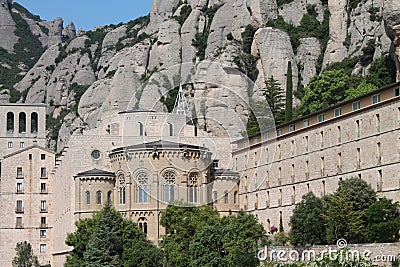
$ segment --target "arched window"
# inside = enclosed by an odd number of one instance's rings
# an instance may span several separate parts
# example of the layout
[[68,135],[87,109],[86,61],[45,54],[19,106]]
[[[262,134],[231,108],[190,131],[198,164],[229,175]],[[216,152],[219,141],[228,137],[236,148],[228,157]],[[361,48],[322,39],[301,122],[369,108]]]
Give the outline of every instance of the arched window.
[[234,191],[234,204],[238,204],[237,203],[238,192],[236,191]]
[[102,192],[101,191],[97,191],[96,196],[97,200],[97,204],[102,204]]
[[26,114],[24,112],[20,112],[22,113],[19,113],[19,133],[26,133]]
[[148,201],[148,176],[146,172],[141,172],[137,175],[138,195],[138,203],[147,203]]
[[119,204],[125,204],[126,202],[126,191],[125,187],[120,187],[119,190]]
[[35,112],[34,111],[31,115],[31,133],[37,133],[38,131],[38,114]]
[[147,222],[146,218],[142,217],[140,218],[139,218],[138,222],[138,226],[146,235],[147,233]]
[[88,191],[86,191],[86,204],[89,205],[91,200],[90,199],[90,192]]
[[167,171],[163,174],[164,184],[164,201],[166,202],[170,202],[174,200],[175,192],[176,174],[174,171]]
[[10,133],[14,132],[14,113],[12,112],[8,112],[7,115],[7,132],[12,132]]
[[107,202],[111,202],[112,200],[112,191],[108,191],[107,194]]
[[189,174],[188,188],[189,190],[189,202],[192,203],[197,203],[198,201],[198,197],[197,193],[198,189],[198,185],[199,173],[195,172],[193,172]]
[[143,123],[139,122],[139,134],[140,136],[144,136],[144,128]]
[[228,191],[225,191],[224,194],[224,203],[227,204],[229,203],[229,198]]

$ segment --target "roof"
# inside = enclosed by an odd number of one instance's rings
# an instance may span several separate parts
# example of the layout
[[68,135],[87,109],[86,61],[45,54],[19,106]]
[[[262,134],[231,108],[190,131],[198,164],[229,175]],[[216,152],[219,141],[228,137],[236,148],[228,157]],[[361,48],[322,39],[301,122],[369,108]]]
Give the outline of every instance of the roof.
[[79,173],[75,176],[115,176],[115,173],[102,170],[94,168],[94,169],[87,171]]
[[112,153],[119,152],[125,149],[152,149],[155,147],[163,149],[164,148],[173,148],[178,149],[182,148],[195,149],[206,149],[205,147],[187,144],[168,141],[163,140],[159,140],[153,142],[143,143],[135,145],[124,147],[119,148],[112,150]]
[[51,150],[37,145],[32,145],[34,146],[30,146],[26,148],[22,149],[19,150],[4,156],[3,158],[8,158],[24,152],[25,152],[34,148],[37,148],[44,151],[52,154],[56,154],[55,152]]
[[155,111],[153,110],[147,110],[140,109],[136,110],[129,110],[120,112],[117,114],[124,114],[139,113],[155,113]]
[[0,106],[21,106],[30,107],[28,106],[35,107],[47,107],[47,105],[42,103],[1,103]]

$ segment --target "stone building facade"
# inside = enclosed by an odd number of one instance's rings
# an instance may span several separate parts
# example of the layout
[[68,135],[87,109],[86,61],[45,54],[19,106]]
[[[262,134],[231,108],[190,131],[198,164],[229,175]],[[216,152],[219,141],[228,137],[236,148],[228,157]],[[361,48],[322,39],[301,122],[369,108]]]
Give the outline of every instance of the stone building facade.
[[240,208],[255,214],[266,229],[279,225],[281,215],[285,229],[290,229],[288,223],[294,207],[301,200],[303,195],[311,191],[318,196],[333,193],[337,188],[340,180],[352,177],[358,177],[368,182],[378,193],[380,197],[386,196],[396,201],[400,201],[400,177],[398,171],[400,167],[400,106],[399,83],[394,85],[374,91],[370,93],[299,119],[279,126],[273,130],[234,142],[236,148],[232,154],[234,166],[232,170],[240,172]]
[[[54,211],[53,198],[53,180],[49,173],[54,168],[55,153],[43,147],[45,143],[45,107],[41,105],[23,105],[0,105],[0,146],[0,206],[1,210],[0,223],[0,266],[11,266],[11,261],[15,254],[15,247],[17,242],[29,241],[32,246],[34,254],[38,256],[40,263],[44,264],[52,262],[53,218]],[[7,118],[13,118],[10,123],[6,123]],[[31,118],[35,119],[34,123]]]
[[[171,114],[140,110],[123,112],[99,118],[96,128],[73,135],[58,157],[52,152],[45,149],[45,109],[44,105],[9,104],[0,106],[0,205],[4,215],[0,219],[0,266],[10,266],[16,243],[25,240],[31,243],[42,264],[50,262],[52,266],[63,266],[66,254],[72,249],[65,244],[66,235],[76,230],[74,224],[79,219],[89,217],[101,208],[107,200],[111,200],[115,207],[124,217],[135,221],[151,240],[157,243],[166,230],[159,225],[160,215],[170,201],[181,201],[196,205],[205,204],[213,205],[222,216],[243,209],[256,215],[267,230],[273,225],[278,226],[281,215],[286,229],[294,206],[306,192],[312,191],[319,196],[335,191],[341,179],[357,176],[371,184],[381,195],[400,201],[400,180],[398,173],[400,158],[400,111],[399,84],[395,84],[333,107],[280,126],[268,132],[232,142],[228,136],[216,137],[194,127],[184,114],[175,113]],[[37,113],[37,122],[32,123],[30,118],[35,118]],[[25,127],[19,120],[26,118]]]

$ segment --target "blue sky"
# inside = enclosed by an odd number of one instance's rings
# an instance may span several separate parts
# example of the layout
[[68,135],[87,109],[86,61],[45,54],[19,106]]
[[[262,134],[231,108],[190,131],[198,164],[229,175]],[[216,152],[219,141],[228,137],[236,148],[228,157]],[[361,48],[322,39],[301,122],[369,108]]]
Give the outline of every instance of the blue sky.
[[70,21],[74,22],[77,30],[81,28],[88,30],[92,29],[97,26],[112,24],[117,24],[121,22],[127,22],[141,16],[146,15],[149,13],[153,0],[113,0],[109,1],[99,0],[14,0],[29,10],[32,14],[39,15],[42,19],[51,21],[58,17],[63,17],[65,27]]

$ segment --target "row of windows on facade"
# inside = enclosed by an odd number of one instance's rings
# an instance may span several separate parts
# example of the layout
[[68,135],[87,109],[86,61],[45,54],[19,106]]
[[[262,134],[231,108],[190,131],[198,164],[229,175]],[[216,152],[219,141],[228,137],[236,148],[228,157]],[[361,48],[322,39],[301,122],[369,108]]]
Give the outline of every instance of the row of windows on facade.
[[[23,217],[18,216],[17,218],[16,216],[16,228],[24,228],[23,221]],[[48,228],[47,221],[47,217],[41,217],[40,222],[39,228]],[[41,238],[45,238],[47,236],[46,234],[47,232],[43,229],[41,229],[40,235]]]
[[[355,121],[355,133],[357,138],[362,138],[362,128],[361,126],[362,122],[361,118]],[[310,139],[308,135],[303,137],[303,147],[303,151],[297,153],[301,154],[302,152],[306,153],[310,152],[309,149]],[[326,138],[324,131],[319,131],[319,149],[325,148],[326,144],[325,140]],[[381,121],[380,114],[375,114],[375,125],[377,133],[381,132],[380,131],[381,125]],[[296,144],[295,140],[290,140],[290,157],[296,156]],[[282,160],[282,145],[278,144],[276,147],[276,152],[277,160]],[[342,130],[341,126],[337,126],[337,142],[338,144],[342,142]],[[265,158],[269,158],[269,147],[265,147],[265,154],[266,152]],[[257,159],[257,151],[254,152],[255,166],[259,165],[258,164]],[[238,169],[237,158],[235,158],[235,164],[236,170]],[[245,162],[247,162],[247,155],[244,155],[245,159]],[[380,150],[380,142],[378,145]]]
[[[22,182],[17,182],[16,187],[16,192],[17,194],[21,194],[24,193],[24,189],[23,184]],[[38,191],[42,194],[46,194],[48,193],[47,188],[47,187],[46,183],[40,183],[40,191]]]
[[[352,111],[360,110],[361,106],[361,101],[357,101],[352,103]],[[333,113],[334,117],[338,117],[342,115],[342,108],[338,108],[334,109]],[[375,104],[380,102],[380,94],[379,94],[372,96],[372,104]],[[317,122],[320,123],[324,121],[325,121],[325,115],[324,113],[317,115]],[[296,130],[295,124],[290,124],[288,127],[288,132],[292,132]],[[307,119],[303,121],[303,128],[310,126],[310,121],[311,120]],[[263,136],[263,140],[266,141],[270,139],[271,138],[269,134],[270,133],[264,133]],[[281,136],[283,132],[281,128],[276,130],[276,134],[277,136]],[[259,142],[259,141],[258,137],[254,137],[252,141],[253,144],[255,144]],[[399,96],[399,88],[396,88],[395,91],[394,96]],[[380,124],[380,119],[378,114],[375,122]],[[400,109],[399,107],[398,111],[399,121],[400,119]],[[244,148],[248,145],[246,141],[243,144]],[[381,127],[377,126],[377,129]]]
[[[376,145],[376,166],[382,165],[382,146],[379,141]],[[355,160],[356,166],[356,171],[362,168],[361,148],[356,148],[355,154],[356,154]],[[343,160],[342,152],[337,152],[337,167],[336,171],[338,175],[343,172],[342,168]],[[327,175],[326,170],[326,160],[323,155],[320,159],[320,170],[319,177],[323,177]],[[299,173],[299,171],[296,167],[295,164],[291,164],[290,179],[290,183],[295,183],[296,172]],[[310,179],[310,164],[308,160],[304,161],[305,176],[306,180]],[[278,167],[278,185],[280,186],[282,183],[283,174],[282,167]],[[266,188],[270,187],[270,171],[266,171]],[[246,175],[244,179],[244,185],[247,189],[248,182],[248,178]],[[257,177],[258,173],[255,173],[255,181],[258,181]],[[368,157],[372,157],[369,154]]]
[[[144,126],[142,122],[138,122],[139,126],[139,135],[142,136],[146,136],[146,132]],[[168,128],[169,136],[174,136],[174,129],[173,124],[169,123],[166,124],[168,124]]]
[[[19,179],[24,179],[25,175],[23,171],[23,168],[21,167],[17,167],[16,174],[16,178]],[[40,178],[45,179],[47,178],[47,168],[45,167],[41,167],[40,170]]]
[[[356,121],[355,119],[354,131],[356,138],[361,138],[362,136],[362,119],[357,119]],[[381,117],[379,113],[376,113],[374,119],[376,132],[380,132],[381,126]],[[340,125],[336,127],[337,135],[337,142],[340,143],[342,142],[342,129]],[[303,137],[304,141],[304,152],[308,152],[309,150],[309,136],[307,135]],[[325,141],[324,143],[325,138],[324,131],[320,131],[319,133],[320,139],[320,147],[318,147],[323,149]],[[295,147],[295,142],[293,139],[291,142],[291,155],[293,156],[294,155]],[[259,138],[255,136],[252,140],[252,144],[255,144],[259,142]],[[270,134],[266,133],[263,136],[264,141],[270,140],[269,139],[269,135]],[[290,132],[294,131],[294,125],[289,126],[290,130],[288,131]],[[282,130],[278,128],[277,132],[279,137],[282,133]],[[400,107],[398,111],[399,112],[398,116],[400,121]],[[243,145],[245,147],[247,146],[247,142],[245,141]],[[277,151],[279,152],[280,146],[279,144],[277,147]],[[279,154],[278,152],[278,156],[279,158]]]
[[[21,133],[26,133],[27,131],[27,117],[25,112],[20,112],[18,115],[18,132]],[[7,132],[14,133],[16,129],[15,124],[14,117],[14,113],[12,112],[8,112],[6,117],[6,121],[7,123],[6,128]],[[38,115],[36,112],[32,112],[30,118],[30,132],[33,133],[37,133],[38,131]]]
[[[277,205],[276,207],[280,207],[286,205],[294,205],[296,204],[298,200],[296,190],[296,186],[292,186],[292,194],[290,197],[290,202],[285,204],[283,201],[283,190],[281,187],[279,190],[279,194],[278,198]],[[382,170],[378,170],[378,180],[376,186],[376,188],[377,192],[381,192],[383,189],[383,183]],[[266,192],[266,197],[265,208],[275,208],[271,206],[270,190]],[[327,193],[326,185],[326,181],[324,180],[322,181],[321,182],[321,190],[319,191],[321,196],[325,196]],[[259,209],[259,195],[257,192],[255,195],[254,209]],[[248,206],[248,197],[246,194],[244,204],[245,209],[252,208]],[[310,182],[306,184],[307,189],[307,193],[313,192],[312,191],[310,186]],[[359,173],[357,178],[361,179],[361,173]],[[338,182],[342,181],[342,177],[340,177]],[[400,180],[399,182],[399,188],[400,186]]]
[[[23,202],[22,200],[17,200],[16,203],[16,210],[15,208],[16,213],[24,213],[24,209]],[[40,203],[40,207],[39,211],[42,213],[46,213],[48,212],[47,207],[47,201],[45,200],[41,200]]]

